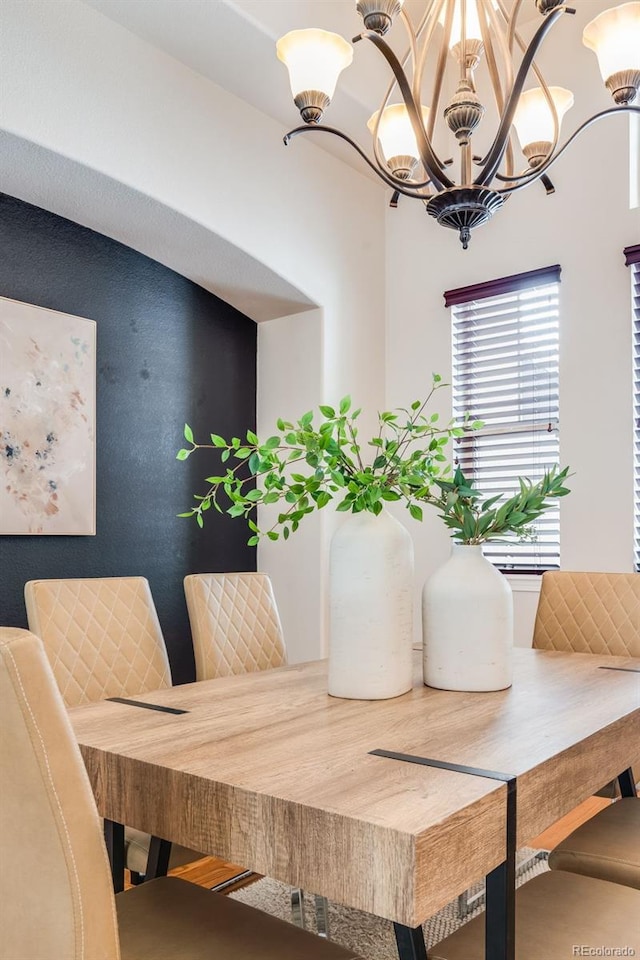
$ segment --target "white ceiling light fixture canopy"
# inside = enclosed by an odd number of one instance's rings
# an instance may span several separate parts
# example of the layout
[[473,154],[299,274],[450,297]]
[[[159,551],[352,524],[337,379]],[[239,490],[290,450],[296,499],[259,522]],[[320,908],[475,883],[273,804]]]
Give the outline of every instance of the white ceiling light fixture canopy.
[[[339,73],[352,61],[353,48],[338,35],[319,30],[293,31],[277,42],[278,57],[289,67],[293,96],[305,123],[286,134],[285,145],[302,132],[321,131],[346,140],[393,192],[391,203],[394,207],[402,195],[420,200],[437,223],[457,230],[465,250],[473,228],[489,220],[510,194],[540,179],[548,194],[554,190],[547,171],[581,132],[597,120],[620,112],[640,113],[640,107],[633,104],[640,88],[640,0],[622,4],[601,14],[584,30],[584,43],[597,54],[604,81],[616,103],[586,120],[562,146],[559,142],[562,119],[574,101],[570,91],[547,84],[535,59],[548,33],[564,15],[576,12],[558,0],[526,0],[537,8],[540,22],[528,44],[521,38],[518,22],[524,0],[436,0],[424,0],[423,14],[415,25],[401,0],[355,0],[366,29],[352,41],[368,40],[384,57],[392,76],[379,110],[369,119],[373,159],[345,131],[319,124],[332,96]],[[473,133],[483,121],[487,110],[477,91],[492,98],[498,119],[491,145],[484,156],[478,156],[472,146]],[[400,19],[408,37],[408,50],[400,57],[383,37]],[[459,158],[457,179],[453,160],[434,149],[436,124],[443,128],[438,144],[448,135]],[[431,90],[424,96],[426,63],[436,64]],[[446,77],[453,71],[455,94],[444,104],[443,91],[452,88]],[[539,87],[522,93],[531,75],[538,81]],[[518,162],[516,130],[526,162]],[[403,102],[390,102],[394,91]]]

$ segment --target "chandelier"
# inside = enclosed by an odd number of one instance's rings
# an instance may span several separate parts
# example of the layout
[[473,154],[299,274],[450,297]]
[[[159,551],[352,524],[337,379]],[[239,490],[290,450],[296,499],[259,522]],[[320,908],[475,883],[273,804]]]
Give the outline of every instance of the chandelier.
[[[366,29],[352,41],[370,40],[390,66],[392,78],[379,110],[369,120],[373,159],[343,131],[320,123],[334,93],[339,74],[353,59],[353,47],[339,35],[314,28],[290,31],[277,42],[277,56],[288,68],[293,97],[304,122],[284,136],[285,145],[302,132],[323,132],[346,140],[393,193],[390,206],[396,206],[400,195],[420,199],[439,224],[458,230],[464,250],[468,246],[471,229],[489,220],[512,193],[540,179],[549,194],[555,190],[547,172],[581,132],[599,119],[621,111],[640,113],[640,106],[631,106],[640,88],[640,2],[628,2],[599,14],[584,30],[583,43],[596,54],[603,80],[615,103],[587,120],[560,146],[561,120],[573,104],[573,94],[565,88],[547,85],[535,59],[547,34],[562,16],[576,13],[558,0],[534,0],[541,21],[527,44],[517,28],[524,0],[514,0],[509,10],[505,0],[428,0],[419,24],[414,25],[401,0],[357,0],[356,7]],[[474,152],[473,135],[488,111],[478,90],[487,92],[495,135],[483,157]],[[398,17],[403,22],[409,45],[401,58],[384,38]],[[443,143],[443,120],[447,137],[459,146],[459,162],[437,155],[433,133]],[[430,73],[432,89],[428,107],[421,102],[426,73]],[[444,105],[443,91],[455,91]],[[530,77],[538,84],[524,90]],[[520,159],[515,134],[524,160]]]

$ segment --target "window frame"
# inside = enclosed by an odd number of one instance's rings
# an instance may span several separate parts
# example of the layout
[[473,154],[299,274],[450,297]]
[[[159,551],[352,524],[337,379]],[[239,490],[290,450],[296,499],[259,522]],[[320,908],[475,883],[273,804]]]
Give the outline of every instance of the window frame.
[[[477,301],[500,297],[553,284],[559,285],[561,281],[561,266],[556,264],[550,266],[446,291],[444,295],[446,308],[453,308],[463,305],[471,305]],[[542,558],[539,563],[510,565],[496,557],[487,556],[502,573],[511,576],[539,576],[547,570],[560,569],[560,518],[558,513],[557,531],[558,541],[558,550],[557,561],[545,563]],[[557,387],[558,396],[555,402],[554,432],[557,436],[558,450],[553,461],[559,463],[559,433],[560,427],[559,404],[559,385],[560,371],[558,358],[555,370],[554,388]],[[456,323],[455,312],[451,309],[453,405],[455,409],[456,403],[454,365],[456,356]],[[499,427],[493,435],[487,428],[483,436],[498,437],[511,433],[526,432],[524,424],[522,430],[509,431]],[[468,434],[466,440],[467,444],[481,443],[481,434],[477,435],[475,441],[472,434]],[[557,354],[559,358],[560,315],[558,309],[557,326]],[[477,407],[472,413],[472,419],[484,419]],[[474,340],[472,333],[468,342],[472,350]],[[543,432],[538,428],[533,428],[532,433]],[[514,401],[514,408],[518,406],[518,401]],[[467,457],[470,450],[467,446]],[[487,497],[492,494],[488,490]]]

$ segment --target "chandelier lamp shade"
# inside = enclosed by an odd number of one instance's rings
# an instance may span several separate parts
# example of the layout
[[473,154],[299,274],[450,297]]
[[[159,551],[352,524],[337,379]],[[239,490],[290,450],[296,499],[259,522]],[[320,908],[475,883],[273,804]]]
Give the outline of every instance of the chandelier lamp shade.
[[[390,81],[380,107],[367,123],[372,140],[371,156],[344,131],[321,123],[333,97],[340,73],[353,62],[353,47],[339,35],[318,29],[291,30],[277,42],[277,56],[288,68],[293,97],[304,122],[284,136],[285,145],[302,132],[323,132],[347,141],[392,192],[391,206],[396,206],[401,195],[418,199],[441,225],[458,230],[464,250],[468,247],[472,228],[488,221],[511,194],[539,179],[549,194],[555,191],[547,171],[582,132],[597,120],[620,112],[640,114],[640,0],[634,0],[602,12],[583,29],[583,44],[596,55],[602,78],[614,104],[585,120],[562,145],[560,138],[563,119],[575,102],[572,91],[546,83],[536,59],[548,33],[561,18],[576,12],[558,0],[426,0],[419,22],[414,23],[401,0],[357,0],[356,7],[365,28],[352,42],[367,40],[379,51],[390,69]],[[537,22],[530,40],[524,41],[519,23],[525,2],[536,7]],[[385,37],[399,19],[406,33],[407,50],[401,57]],[[474,134],[481,129],[486,141],[482,155],[475,149]],[[450,149],[458,156],[446,156]]]

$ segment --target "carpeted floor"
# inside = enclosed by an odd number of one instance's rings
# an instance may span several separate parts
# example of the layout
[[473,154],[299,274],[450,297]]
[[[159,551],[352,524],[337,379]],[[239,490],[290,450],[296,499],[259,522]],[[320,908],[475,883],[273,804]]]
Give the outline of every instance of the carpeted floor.
[[[336,904],[329,903],[329,934],[331,939],[355,951],[368,960],[398,960],[392,923],[372,915]],[[291,921],[290,887],[268,878],[264,878],[230,895],[235,898],[286,920]],[[453,901],[424,924],[425,940],[428,949],[456,930],[464,921],[460,919],[457,901]],[[523,849],[518,854],[519,863],[523,864],[519,871],[518,885],[548,869],[545,859],[537,859],[527,863],[538,851]],[[313,896],[305,895],[305,913],[308,929],[315,931],[315,909]],[[483,903],[479,902],[467,918],[477,915],[483,908]],[[471,896],[481,890],[479,886],[470,891]]]

